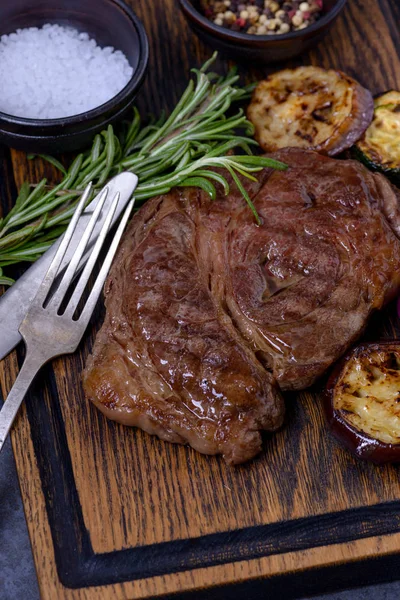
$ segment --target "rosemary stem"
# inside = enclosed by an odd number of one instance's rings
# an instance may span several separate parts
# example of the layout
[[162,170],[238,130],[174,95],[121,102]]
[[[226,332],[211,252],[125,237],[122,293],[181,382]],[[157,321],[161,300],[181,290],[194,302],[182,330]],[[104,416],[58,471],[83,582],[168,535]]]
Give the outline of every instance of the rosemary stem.
[[[62,181],[56,185],[49,185],[45,179],[35,185],[26,183],[22,186],[14,207],[5,218],[0,219],[0,283],[11,285],[12,279],[3,273],[3,268],[23,262],[34,262],[60,236],[67,226],[82,191],[91,180],[93,184],[92,194],[97,193],[111,177],[125,170],[135,172],[140,180],[134,195],[138,205],[155,195],[167,193],[175,186],[198,186],[213,198],[217,197],[216,184],[228,195],[231,183],[237,186],[252,212],[256,222],[261,223],[257,212],[242,182],[242,178],[255,179],[254,174],[266,167],[278,169],[286,168],[283,164],[252,153],[251,147],[258,146],[252,137],[253,128],[241,109],[233,115],[228,113],[233,103],[248,98],[252,86],[239,87],[237,71],[231,70],[225,78],[208,71],[216,57],[215,53],[200,70],[193,70],[194,75],[171,114],[167,117],[162,113],[157,120],[153,118],[144,126],[138,110],[134,107],[131,121],[123,125],[116,133],[111,125],[104,131],[94,136],[91,148],[75,158],[67,171],[57,159],[44,156],[62,175]],[[230,176],[229,181],[223,174],[223,168]],[[234,154],[239,148],[243,154]]]

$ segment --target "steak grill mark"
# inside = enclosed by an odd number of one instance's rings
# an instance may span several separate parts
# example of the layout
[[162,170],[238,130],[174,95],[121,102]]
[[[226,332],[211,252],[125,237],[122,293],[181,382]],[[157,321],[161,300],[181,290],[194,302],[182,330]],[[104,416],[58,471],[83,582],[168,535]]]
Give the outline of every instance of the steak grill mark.
[[312,384],[359,337],[372,311],[380,308],[400,290],[400,242],[395,232],[400,230],[400,214],[398,194],[382,176],[371,173],[355,161],[339,161],[298,149],[286,149],[270,155],[290,165],[286,172],[266,170],[260,174],[258,182],[244,182],[263,223],[259,227],[239,193],[233,189],[227,199],[221,192],[215,201],[199,190],[175,191],[147,203],[132,220],[105,287],[106,316],[84,374],[85,394],[109,417],[126,424],[138,426],[166,441],[191,444],[198,451],[210,454],[222,453],[228,462],[237,463],[250,459],[261,450],[261,430],[273,431],[282,425],[284,410],[280,389],[302,389]]

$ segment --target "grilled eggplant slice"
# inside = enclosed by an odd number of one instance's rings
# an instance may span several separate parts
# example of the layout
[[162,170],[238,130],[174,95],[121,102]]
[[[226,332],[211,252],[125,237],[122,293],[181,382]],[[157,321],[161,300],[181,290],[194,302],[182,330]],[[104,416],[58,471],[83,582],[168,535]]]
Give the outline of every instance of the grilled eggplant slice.
[[248,111],[248,117],[255,127],[255,137],[264,151],[274,151],[286,147],[297,147],[314,150],[327,155],[333,156],[352,146],[363,134],[371,122],[373,115],[373,98],[371,93],[354,80],[340,71],[328,70],[312,66],[307,66],[294,69],[288,69],[275,73],[259,84],[255,90]]
[[325,399],[325,405],[328,421],[333,433],[356,457],[377,463],[400,462],[400,341],[362,345],[357,347],[338,365],[328,382]]
[[363,136],[357,143],[352,150],[352,155],[373,170],[381,172],[398,185],[400,184],[400,92],[392,90],[375,98],[374,104],[375,106],[373,120]]

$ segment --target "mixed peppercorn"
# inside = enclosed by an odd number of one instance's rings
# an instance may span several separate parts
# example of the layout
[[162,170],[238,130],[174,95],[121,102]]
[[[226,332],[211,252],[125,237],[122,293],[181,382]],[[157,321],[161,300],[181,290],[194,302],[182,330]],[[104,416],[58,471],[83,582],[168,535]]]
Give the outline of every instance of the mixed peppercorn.
[[310,0],[304,1],[296,0],[202,0],[202,6],[206,17],[217,25],[245,33],[258,35],[283,34],[306,28],[316,21],[321,17],[323,9],[323,0]]

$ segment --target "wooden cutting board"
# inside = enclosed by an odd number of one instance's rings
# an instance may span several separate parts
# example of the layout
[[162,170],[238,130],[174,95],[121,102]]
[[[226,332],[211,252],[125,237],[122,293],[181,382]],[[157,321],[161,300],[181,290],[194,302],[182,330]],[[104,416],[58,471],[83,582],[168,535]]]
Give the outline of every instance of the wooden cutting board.
[[[398,467],[377,467],[354,460],[332,440],[323,421],[319,390],[287,395],[288,415],[285,428],[265,442],[265,450],[254,462],[238,468],[227,467],[220,458],[202,456],[190,449],[164,443],[141,432],[109,422],[83,397],[80,374],[102,314],[99,309],[79,351],[72,357],[58,360],[42,371],[17,420],[12,439],[42,598],[48,600],[141,599],[194,591],[192,598],[295,597],[317,591],[398,577],[400,561],[400,488]],[[376,93],[400,85],[400,34],[395,25],[400,21],[400,9],[396,0],[351,0],[330,35],[316,50],[295,62],[342,69]],[[172,107],[186,85],[189,68],[200,65],[211,53],[191,33],[174,0],[140,0],[130,2],[146,26],[151,46],[149,73],[138,102],[143,113]],[[1,196],[4,212],[9,208],[22,181],[38,179],[45,172],[52,178],[52,169],[38,161],[28,162],[23,154],[2,149],[0,165]],[[396,336],[396,313],[393,305],[374,318],[366,337],[370,339]],[[21,355],[14,353],[0,365],[2,393],[6,396],[17,374]],[[267,69],[246,71],[252,80],[267,73]],[[217,67],[223,72],[228,66],[221,58]]]

